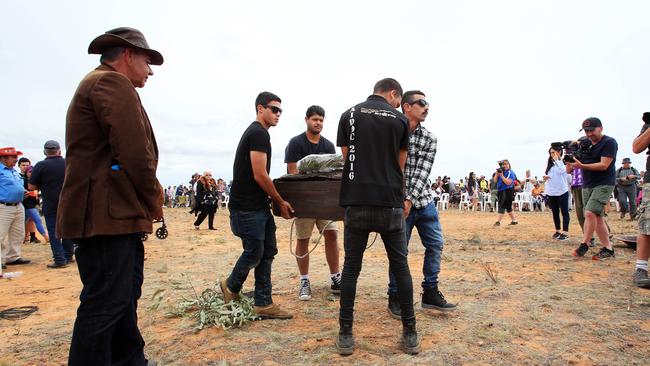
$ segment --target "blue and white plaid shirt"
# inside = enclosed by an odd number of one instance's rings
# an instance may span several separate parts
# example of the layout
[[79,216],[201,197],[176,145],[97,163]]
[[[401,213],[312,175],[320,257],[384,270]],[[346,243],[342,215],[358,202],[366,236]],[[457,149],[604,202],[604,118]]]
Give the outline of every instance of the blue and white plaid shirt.
[[405,169],[405,199],[409,200],[413,203],[413,207],[417,209],[421,209],[427,206],[433,199],[429,177],[434,162],[437,149],[437,138],[430,132],[420,124],[411,134],[409,140],[408,154]]

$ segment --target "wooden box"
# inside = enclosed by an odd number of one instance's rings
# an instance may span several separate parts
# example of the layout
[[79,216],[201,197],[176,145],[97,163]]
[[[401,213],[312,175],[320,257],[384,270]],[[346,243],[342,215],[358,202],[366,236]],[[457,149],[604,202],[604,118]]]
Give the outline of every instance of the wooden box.
[[[320,175],[288,175],[274,180],[274,184],[277,190],[283,198],[291,204],[294,209],[296,217],[305,218],[313,218],[342,221],[344,217],[344,208],[339,206],[339,197],[341,180],[340,175],[330,175],[326,176]],[[280,210],[274,202],[273,205],[273,214],[280,217]]]

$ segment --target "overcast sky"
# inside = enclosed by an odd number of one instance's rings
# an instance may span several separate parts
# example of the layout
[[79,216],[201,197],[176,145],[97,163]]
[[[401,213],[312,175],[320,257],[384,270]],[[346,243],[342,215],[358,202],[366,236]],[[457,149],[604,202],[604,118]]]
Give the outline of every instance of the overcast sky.
[[160,149],[159,178],[164,185],[185,183],[194,171],[212,170],[215,176],[231,179],[234,152],[242,132],[255,119],[254,100],[259,91],[269,90],[282,97],[283,114],[278,125],[270,130],[273,149],[272,178],[285,173],[284,148],[291,137],[305,131],[304,112],[313,103],[326,109],[324,136],[335,142],[338,119],[345,109],[366,99],[376,81],[387,76],[397,79],[405,90],[420,89],[432,106],[425,125],[438,136],[438,152],[432,175],[451,175],[456,181],[471,171],[487,175],[493,173],[497,160],[509,158],[516,173],[522,177],[527,168],[542,177],[550,141],[577,139],[582,120],[595,115],[603,121],[605,134],[615,137],[620,145],[616,165],[627,156],[640,171],[645,167],[645,155],[632,155],[631,142],[642,126],[641,115],[648,110],[649,65],[650,1],[408,1],[276,1],[59,1],[4,1],[0,7],[0,55],[2,116],[1,146],[16,146],[35,162],[41,159],[44,140],[56,139],[63,143],[66,109],[80,79],[97,65],[99,56],[87,54],[88,42],[105,31],[121,26],[137,27],[144,33],[151,47],[163,53],[165,61],[139,92],[154,128]]

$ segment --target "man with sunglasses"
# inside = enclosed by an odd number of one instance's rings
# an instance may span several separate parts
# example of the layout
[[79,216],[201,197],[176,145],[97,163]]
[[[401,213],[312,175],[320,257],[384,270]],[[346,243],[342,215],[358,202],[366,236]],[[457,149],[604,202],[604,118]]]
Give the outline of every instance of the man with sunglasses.
[[233,234],[241,238],[244,250],[228,277],[221,280],[220,285],[226,303],[239,299],[241,289],[250,271],[254,268],[255,279],[254,310],[260,318],[289,319],[293,316],[273,302],[272,295],[271,273],[273,260],[278,251],[275,233],[276,226],[269,207],[269,196],[279,205],[283,219],[288,219],[292,216],[293,210],[290,204],[282,198],[275,188],[269,175],[271,160],[271,144],[268,129],[277,125],[282,111],[280,107],[281,99],[275,94],[268,92],[261,92],[255,100],[256,118],[244,132],[237,147],[233,169],[233,181],[229,199],[230,221]]
[[[422,125],[428,115],[429,105],[423,92],[415,90],[405,92],[402,101],[402,109],[409,121],[410,134],[408,155],[405,166],[405,189],[404,212],[406,227],[406,239],[409,243],[413,228],[417,227],[422,243],[425,248],[423,267],[423,274],[424,278],[422,284],[423,292],[421,302],[422,308],[443,311],[455,310],[456,305],[447,302],[438,288],[438,277],[443,247],[443,239],[441,225],[430,187],[429,177],[434,161],[437,150],[437,138]],[[398,320],[401,316],[400,304],[398,300],[395,276],[389,270],[388,301],[389,314]]]
[[343,112],[339,122],[337,145],[341,147],[345,162],[340,193],[340,205],[345,208],[344,223],[344,239],[345,259],[341,282],[340,309],[340,328],[336,346],[339,353],[343,355],[353,354],[354,342],[352,330],[357,281],[370,232],[376,232],[381,235],[396,282],[403,326],[402,346],[407,354],[417,354],[420,350],[420,343],[417,335],[413,301],[412,279],[408,265],[404,217],[403,169],[407,156],[409,137],[408,119],[396,109],[402,101],[402,88],[396,80],[387,78],[376,83],[372,94],[367,100]]

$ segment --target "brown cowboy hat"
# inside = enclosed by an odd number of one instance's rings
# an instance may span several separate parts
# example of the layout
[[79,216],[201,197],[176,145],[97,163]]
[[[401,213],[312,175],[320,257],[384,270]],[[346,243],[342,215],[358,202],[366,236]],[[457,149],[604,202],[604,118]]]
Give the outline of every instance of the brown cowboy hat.
[[23,155],[23,153],[19,151],[18,151],[13,147],[2,147],[4,148],[0,148],[0,156],[19,156]]
[[88,48],[88,54],[102,54],[104,50],[110,47],[129,47],[144,51],[150,56],[150,63],[154,65],[162,65],[164,60],[162,55],[157,51],[150,48],[142,32],[136,29],[127,27],[121,27],[109,31],[95,38],[90,44]]

